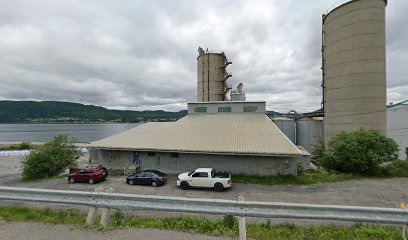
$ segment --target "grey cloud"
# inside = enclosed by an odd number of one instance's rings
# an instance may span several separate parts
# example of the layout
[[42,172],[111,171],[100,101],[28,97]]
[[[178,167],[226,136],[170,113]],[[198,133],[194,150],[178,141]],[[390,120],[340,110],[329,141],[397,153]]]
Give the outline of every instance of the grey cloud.
[[[284,1],[275,0],[241,1],[138,1],[59,1],[43,0],[37,1],[5,0],[0,9],[0,92],[0,99],[29,100],[51,100],[70,101],[104,106],[109,108],[143,110],[148,109],[180,110],[186,107],[185,102],[196,101],[196,59],[198,46],[215,50],[224,50],[233,63],[228,69],[234,74],[229,83],[234,87],[242,81],[249,100],[266,100],[269,110],[287,111],[293,109],[300,111],[311,111],[320,108],[321,55],[321,15],[335,0],[302,1],[298,0]],[[407,99],[407,79],[404,74],[408,59],[406,42],[408,31],[400,27],[408,20],[402,12],[408,9],[408,4],[403,1],[392,1],[387,8],[388,97],[390,101]]]

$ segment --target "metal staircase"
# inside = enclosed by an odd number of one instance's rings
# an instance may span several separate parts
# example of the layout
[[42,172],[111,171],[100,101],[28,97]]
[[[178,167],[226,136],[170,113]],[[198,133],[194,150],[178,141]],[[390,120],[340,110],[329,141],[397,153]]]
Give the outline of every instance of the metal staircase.
[[132,162],[128,162],[124,168],[124,175],[129,176],[134,174],[138,171],[139,167],[139,165],[135,164]]

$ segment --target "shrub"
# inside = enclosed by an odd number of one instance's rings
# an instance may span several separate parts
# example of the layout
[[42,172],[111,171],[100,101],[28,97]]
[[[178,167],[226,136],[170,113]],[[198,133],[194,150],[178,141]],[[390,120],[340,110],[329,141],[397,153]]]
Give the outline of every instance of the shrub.
[[23,142],[19,144],[18,144],[17,148],[19,149],[17,150],[28,150],[33,148],[32,144],[29,142]]
[[408,160],[408,147],[405,148],[406,160]]
[[6,151],[23,150],[29,150],[33,148],[33,145],[29,142],[21,142],[23,143],[16,144],[9,146],[4,147],[0,147],[0,151]]
[[381,168],[381,176],[388,177],[408,177],[408,161],[404,160],[397,160]]
[[312,146],[314,147],[314,149],[312,153],[312,159],[318,162],[322,160],[325,157],[326,149],[324,142],[322,138],[319,138],[316,144],[316,145]]
[[81,152],[74,147],[75,140],[69,140],[67,135],[58,135],[51,141],[39,147],[36,151],[32,151],[26,158],[23,163],[23,179],[28,180],[56,176],[63,172],[66,168],[73,165],[76,159],[78,159],[81,154]]
[[330,141],[323,155],[319,160],[319,164],[325,168],[330,170],[334,170],[340,172],[373,176],[381,174],[381,163],[391,161],[397,160],[398,156],[398,146],[394,140],[383,135],[378,130],[371,130],[361,129],[353,132],[341,132]]

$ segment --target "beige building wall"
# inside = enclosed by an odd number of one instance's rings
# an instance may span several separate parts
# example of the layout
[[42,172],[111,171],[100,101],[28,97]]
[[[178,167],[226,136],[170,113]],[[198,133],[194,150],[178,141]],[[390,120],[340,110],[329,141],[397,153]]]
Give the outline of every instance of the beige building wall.
[[322,54],[323,84],[324,124],[324,137],[326,144],[334,136],[342,131],[353,131],[360,128],[377,129],[385,134],[386,130],[386,66],[385,43],[385,0],[352,0],[336,8],[323,17],[323,40]]
[[[232,155],[205,154],[177,153],[176,157],[169,152],[145,152],[140,152],[140,170],[154,169],[162,171],[169,174],[178,174],[182,172],[195,170],[197,168],[208,167],[213,168],[217,171],[225,171],[234,174],[259,175],[275,176],[278,175],[297,175],[297,168],[298,164],[302,164],[306,161],[301,157],[269,156],[262,157],[258,156]],[[90,156],[93,164],[101,164],[107,168],[111,173],[121,173],[128,163],[132,162],[134,152],[126,151],[105,150],[97,149],[91,149]]]
[[206,54],[199,55],[197,59],[197,102],[218,101],[225,101],[228,89],[226,81],[230,76],[226,70],[227,65],[229,64],[226,57],[224,53],[204,53]]

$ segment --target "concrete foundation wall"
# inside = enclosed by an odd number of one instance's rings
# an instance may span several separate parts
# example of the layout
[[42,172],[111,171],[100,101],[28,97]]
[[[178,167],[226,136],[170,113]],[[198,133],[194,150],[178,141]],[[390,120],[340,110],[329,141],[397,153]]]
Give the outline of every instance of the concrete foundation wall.
[[[299,157],[268,157],[246,156],[213,155],[199,154],[193,154],[179,153],[178,157],[172,157],[171,153],[161,152],[151,153],[150,155],[146,152],[141,152],[140,159],[140,166],[141,170],[152,169],[157,169],[170,174],[177,174],[186,171],[191,171],[201,167],[210,167],[220,171],[226,171],[235,174],[243,173],[249,175],[297,175],[297,168],[298,162],[303,160]],[[91,149],[90,154],[93,163],[98,163],[104,165],[110,170],[123,170],[127,163],[133,161],[133,152],[123,151],[111,151],[96,149]]]
[[118,170],[123,171],[126,164],[133,161],[134,153],[133,151],[115,151],[96,149],[90,149],[89,154],[90,159],[92,164],[101,164],[107,168],[109,170]]

